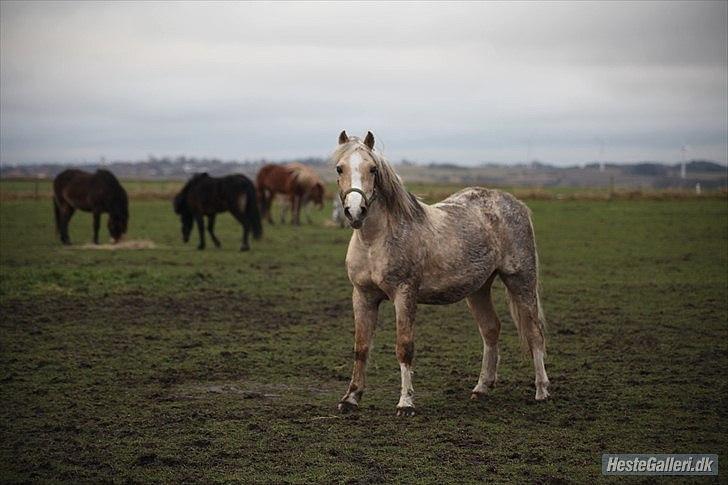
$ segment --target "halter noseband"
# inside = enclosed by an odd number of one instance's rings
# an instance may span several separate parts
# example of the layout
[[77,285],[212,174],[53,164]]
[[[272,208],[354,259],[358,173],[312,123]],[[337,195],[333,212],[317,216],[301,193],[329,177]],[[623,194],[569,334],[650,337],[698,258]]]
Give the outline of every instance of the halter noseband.
[[375,201],[376,197],[376,188],[372,193],[371,197],[368,198],[364,191],[358,188],[353,187],[342,193],[339,193],[342,204],[342,207],[345,203],[345,200],[347,195],[353,192],[357,193],[361,195],[365,203],[365,207],[370,207],[371,203]]

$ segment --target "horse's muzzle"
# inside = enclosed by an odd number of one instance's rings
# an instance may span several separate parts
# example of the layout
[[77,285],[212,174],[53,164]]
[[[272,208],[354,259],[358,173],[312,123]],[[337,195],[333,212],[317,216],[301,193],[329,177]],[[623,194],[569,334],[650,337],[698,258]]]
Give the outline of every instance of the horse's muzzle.
[[366,205],[360,205],[359,208],[352,213],[349,207],[344,207],[344,214],[349,221],[350,225],[355,229],[361,228],[366,217],[368,210]]
[[[370,204],[374,198],[374,193],[371,197],[367,197],[363,190],[356,188],[351,188],[340,194],[344,214],[352,228],[357,229],[362,227],[364,219],[366,218]],[[361,202],[357,203],[355,202],[354,206],[347,205],[347,196],[352,193],[357,193],[361,198]]]

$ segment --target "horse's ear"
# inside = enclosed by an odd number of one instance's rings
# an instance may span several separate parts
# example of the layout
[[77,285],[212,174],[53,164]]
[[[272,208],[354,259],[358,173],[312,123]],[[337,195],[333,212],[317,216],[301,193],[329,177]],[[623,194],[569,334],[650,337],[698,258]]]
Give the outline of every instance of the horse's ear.
[[338,140],[339,144],[343,144],[348,142],[349,140],[348,136],[344,130],[343,129],[339,136]]
[[364,143],[370,150],[374,148],[375,141],[374,136],[371,132],[372,131],[368,131],[364,141]]

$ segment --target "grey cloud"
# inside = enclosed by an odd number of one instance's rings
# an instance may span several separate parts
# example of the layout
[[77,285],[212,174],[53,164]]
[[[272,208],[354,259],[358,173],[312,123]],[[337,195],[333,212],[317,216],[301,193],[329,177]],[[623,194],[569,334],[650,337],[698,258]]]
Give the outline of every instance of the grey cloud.
[[0,9],[0,158],[3,163],[106,158],[144,158],[148,153],[205,155],[229,158],[326,155],[340,129],[377,132],[391,158],[471,162],[523,160],[530,142],[530,155],[551,162],[581,162],[597,156],[597,137],[606,140],[607,156],[624,160],[679,158],[679,144],[690,143],[693,156],[726,160],[728,129],[726,3],[470,3],[236,3],[232,4],[106,3],[3,3]]

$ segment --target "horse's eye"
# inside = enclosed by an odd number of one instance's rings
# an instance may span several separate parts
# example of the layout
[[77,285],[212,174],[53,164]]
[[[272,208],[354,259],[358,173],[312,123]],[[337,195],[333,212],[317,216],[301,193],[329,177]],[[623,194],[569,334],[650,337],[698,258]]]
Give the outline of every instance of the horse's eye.
[[370,169],[370,173],[374,174],[378,173],[376,172],[378,171],[376,166],[372,166]]
[[340,166],[336,166],[336,170],[338,174],[341,174],[343,171],[342,167]]

